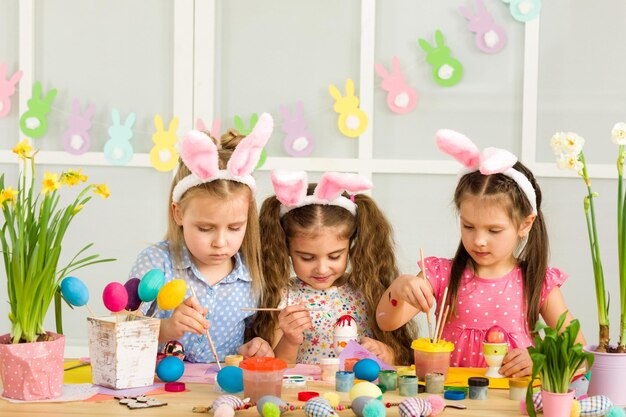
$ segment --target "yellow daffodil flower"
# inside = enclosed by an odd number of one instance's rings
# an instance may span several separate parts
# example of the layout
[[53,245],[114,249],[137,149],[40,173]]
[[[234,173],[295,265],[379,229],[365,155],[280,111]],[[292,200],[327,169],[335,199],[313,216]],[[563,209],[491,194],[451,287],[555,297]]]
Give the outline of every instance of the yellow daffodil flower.
[[15,202],[16,199],[17,191],[12,189],[12,187],[8,187],[8,188],[1,191],[0,192],[0,205],[4,204],[4,202],[9,201]]
[[60,181],[63,184],[70,186],[70,187],[76,185],[80,182],[86,182],[88,177],[81,173],[81,168],[76,171],[69,168],[67,172],[62,173]]
[[27,139],[24,139],[15,146],[12,150],[13,152],[17,154],[20,159],[30,158],[32,156],[33,148],[29,143]]
[[107,199],[110,195],[110,191],[106,183],[102,183],[104,184],[98,184],[94,186],[94,193],[100,195],[105,199]]
[[54,173],[46,172],[42,184],[42,194],[46,194],[59,188],[60,184],[58,174]]
[[82,210],[83,206],[82,204],[81,204],[77,206],[73,209],[72,214],[76,214]]

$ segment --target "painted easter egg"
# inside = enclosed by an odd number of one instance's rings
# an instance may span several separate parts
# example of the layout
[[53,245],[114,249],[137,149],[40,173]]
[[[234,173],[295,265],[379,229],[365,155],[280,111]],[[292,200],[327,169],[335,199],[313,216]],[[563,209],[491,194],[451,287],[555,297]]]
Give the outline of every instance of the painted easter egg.
[[415,417],[426,416],[431,415],[433,410],[430,402],[422,398],[412,397],[402,401],[399,405],[398,410],[401,417]]
[[374,398],[362,396],[363,397],[357,397],[351,404],[351,408],[355,415],[359,417],[384,417],[386,414],[386,408],[384,404],[380,401]]
[[233,366],[225,366],[219,371],[217,375],[216,380],[219,386],[225,391],[229,393],[235,393],[243,391],[243,372],[241,368]]
[[184,365],[183,361],[179,358],[175,356],[167,356],[160,361],[157,366],[156,371],[157,375],[162,381],[167,382],[173,382],[179,379],[183,375],[184,371]]
[[157,269],[153,269],[144,274],[141,280],[138,289],[138,294],[141,300],[145,302],[149,302],[154,300],[165,283],[165,276],[162,270]]
[[180,341],[176,340],[171,341],[167,342],[163,350],[164,356],[175,356],[184,361],[184,347]]
[[69,304],[79,307],[84,305],[88,303],[89,297],[89,293],[87,288],[83,281],[75,277],[71,276],[67,276],[61,281],[60,288],[62,295]]
[[380,368],[379,364],[375,361],[371,359],[366,358],[360,360],[354,365],[353,370],[357,379],[359,379],[372,382],[377,379],[379,374]]
[[287,403],[280,398],[275,396],[270,395],[266,395],[258,399],[257,404],[257,410],[260,416],[269,417],[267,414],[276,414],[278,413],[283,414],[287,409]]
[[118,312],[124,309],[128,302],[128,294],[125,287],[121,283],[117,282],[111,282],[104,288],[102,297],[105,307],[112,312]]
[[179,279],[175,279],[164,285],[159,292],[157,298],[158,307],[163,310],[170,310],[176,308],[184,300],[187,288],[185,280]]
[[306,402],[304,410],[306,417],[326,417],[335,416],[336,414],[334,409],[326,399],[320,397],[316,397]]
[[490,327],[486,333],[484,342],[491,343],[506,343],[507,337],[507,333],[501,326],[495,325]]
[[250,401],[247,398],[243,400],[235,396],[231,395],[221,395],[214,400],[211,406],[211,410],[215,410],[221,406],[224,405],[231,407],[233,409],[238,409],[243,407]]
[[362,396],[367,396],[378,399],[382,399],[382,392],[380,388],[376,385],[370,382],[364,381],[356,384],[350,389],[349,394],[350,401],[352,401],[356,398]]
[[127,291],[128,295],[128,301],[126,306],[126,310],[132,311],[138,309],[140,304],[141,304],[141,300],[138,293],[138,288],[141,281],[139,278],[130,278],[124,285]]

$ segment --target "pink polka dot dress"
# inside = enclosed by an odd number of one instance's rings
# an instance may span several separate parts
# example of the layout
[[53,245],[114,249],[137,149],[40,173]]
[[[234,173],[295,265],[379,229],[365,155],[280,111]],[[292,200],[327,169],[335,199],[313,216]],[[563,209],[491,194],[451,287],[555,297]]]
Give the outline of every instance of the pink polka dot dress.
[[[524,304],[523,281],[520,267],[515,267],[511,272],[499,278],[487,279],[476,276],[468,269],[464,270],[458,292],[457,306],[457,316],[450,319],[444,327],[442,338],[456,345],[451,357],[451,367],[486,367],[482,351],[482,343],[488,329],[494,325],[499,325],[508,332],[510,349],[517,348],[525,348],[533,343],[529,330]],[[433,257],[425,258],[427,276],[432,286],[438,306],[442,300],[444,291],[449,283],[452,260]],[[547,268],[540,301],[542,305],[551,289],[561,286],[568,276],[555,268]]]

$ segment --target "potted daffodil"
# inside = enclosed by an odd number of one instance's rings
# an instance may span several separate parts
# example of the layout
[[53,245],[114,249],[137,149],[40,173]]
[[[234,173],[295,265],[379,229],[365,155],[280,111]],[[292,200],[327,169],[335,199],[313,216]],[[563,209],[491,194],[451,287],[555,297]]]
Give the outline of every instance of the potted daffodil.
[[[595,354],[596,369],[592,369],[592,374],[589,391],[590,395],[601,394],[607,395],[616,404],[626,404],[626,389],[613,381],[626,380],[626,190],[623,183],[623,172],[626,155],[626,123],[616,123],[613,128],[611,134],[612,141],[618,146],[617,167],[617,210],[618,270],[620,294],[619,300],[620,312],[619,338],[616,345],[610,345],[609,304],[609,296],[605,288],[604,273],[602,264],[594,201],[599,196],[593,192],[583,148],[585,139],[573,132],[558,132],[551,138],[551,146],[556,156],[558,167],[574,170],[581,176],[586,187],[586,194],[584,198],[584,208],[593,268],[599,327],[598,345],[591,348]],[[605,384],[603,371],[608,372]],[[610,364],[603,364],[606,359]]]
[[40,186],[36,188],[35,151],[25,139],[12,150],[22,160],[22,169],[16,188],[5,184],[4,174],[0,176],[0,206],[4,219],[0,235],[0,239],[7,282],[7,290],[10,312],[11,333],[0,336],[0,376],[3,382],[3,396],[27,400],[53,398],[62,394],[64,338],[61,334],[44,331],[43,322],[52,300],[56,297],[56,308],[57,330],[61,329],[60,317],[61,299],[59,288],[61,279],[70,272],[83,267],[113,259],[99,259],[99,254],[85,255],[91,244],[85,246],[63,267],[58,266],[64,238],[72,220],[90,200],[92,192],[106,198],[110,195],[106,184],[91,184],[84,187],[67,207],[60,204],[60,193],[63,188],[71,187],[87,182],[87,177],[79,170],[70,169],[60,174],[46,172]]

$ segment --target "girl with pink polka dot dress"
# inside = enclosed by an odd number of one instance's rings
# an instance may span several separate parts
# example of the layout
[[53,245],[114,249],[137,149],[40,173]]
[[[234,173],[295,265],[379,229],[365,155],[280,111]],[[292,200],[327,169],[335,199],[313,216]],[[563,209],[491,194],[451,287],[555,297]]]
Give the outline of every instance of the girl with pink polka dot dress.
[[[201,362],[224,361],[225,356],[238,353],[245,356],[274,356],[270,345],[261,338],[254,338],[244,344],[244,332],[253,319],[254,313],[241,308],[257,308],[264,284],[261,271],[258,217],[255,199],[256,183],[252,175],[263,147],[272,133],[273,123],[271,116],[264,112],[251,133],[245,137],[232,129],[217,139],[204,132],[191,131],[181,140],[181,160],[171,185],[168,213],[168,227],[165,240],[150,246],[140,253],[130,273],[130,277],[141,277],[149,271],[156,269],[162,271],[167,281],[183,279],[187,289],[186,300],[175,309],[166,311],[157,309],[157,303],[143,303],[142,313],[161,319],[159,341],[162,347],[168,341],[177,340],[183,344],[186,361]],[[206,332],[211,336],[212,347]]]
[[[508,377],[531,375],[532,365],[527,349],[533,342],[531,332],[540,316],[551,327],[556,326],[559,317],[567,308],[559,288],[568,277],[559,270],[548,266],[548,240],[545,222],[540,208],[542,197],[540,189],[532,173],[508,151],[489,147],[481,153],[473,142],[462,134],[449,130],[439,130],[437,134],[437,145],[444,152],[452,156],[465,166],[453,196],[460,219],[461,242],[453,259],[431,257],[426,259],[418,278],[414,275],[403,275],[397,278],[383,295],[378,305],[376,318],[381,329],[392,330],[401,326],[420,312],[429,312],[435,303],[449,305],[449,315],[444,317],[442,339],[455,343],[450,365],[458,367],[487,367],[483,355],[482,343],[490,327],[497,325],[505,329],[510,347],[499,373]],[[583,334],[579,333],[576,341],[585,344]],[[566,325],[573,319],[568,312]]]
[[291,363],[320,363],[321,359],[337,356],[351,337],[387,364],[408,364],[412,355],[410,346],[414,333],[414,326],[406,326],[391,333],[380,331],[374,319],[374,312],[379,299],[398,273],[395,257],[391,226],[372,198],[364,194],[347,194],[368,190],[372,185],[368,179],[356,174],[329,172],[323,174],[318,184],[309,184],[305,172],[273,171],[272,181],[276,195],[265,199],[260,212],[261,239],[263,254],[263,272],[267,282],[264,300],[265,307],[279,307],[280,311],[257,315],[256,332],[271,340],[276,356]]

